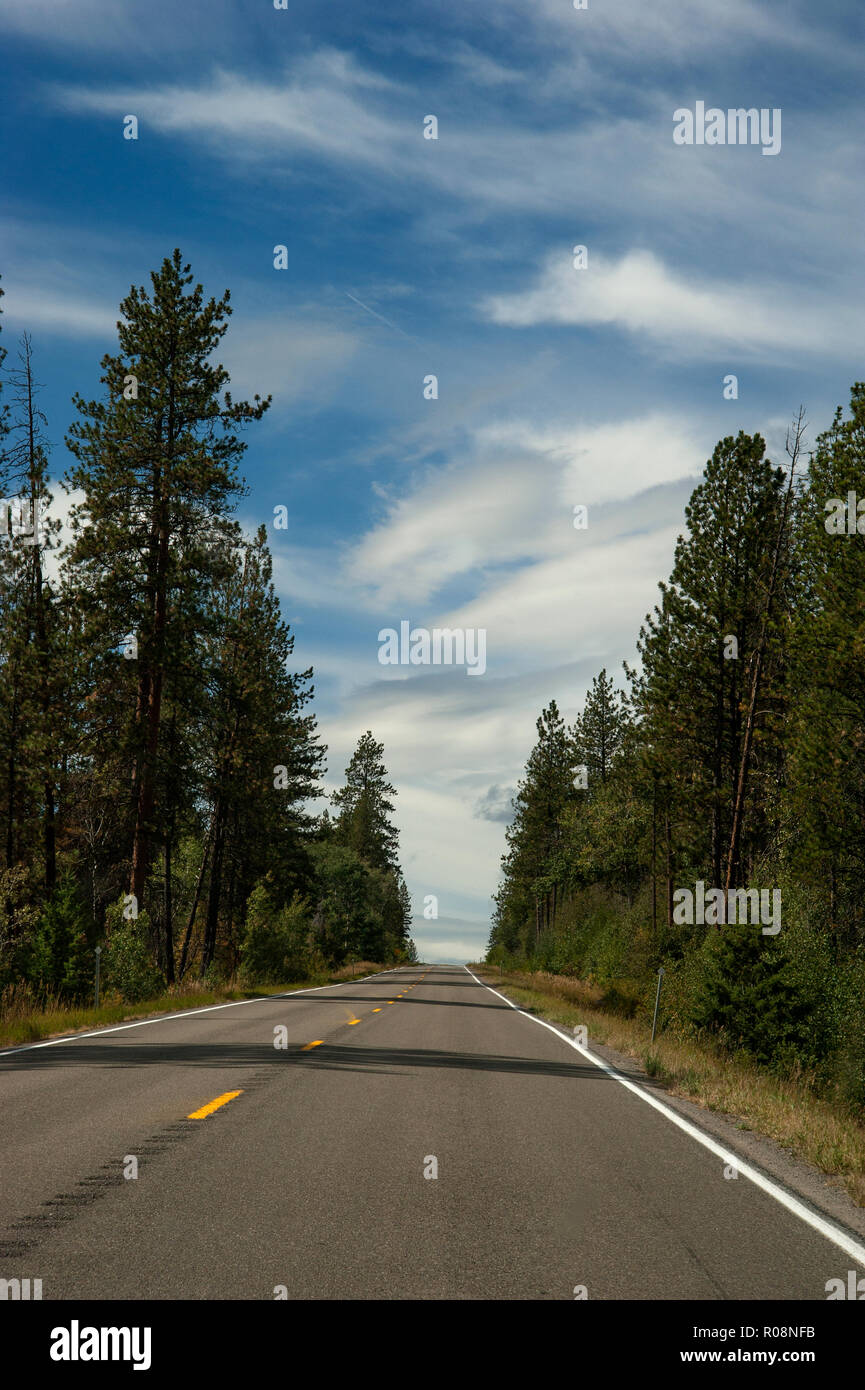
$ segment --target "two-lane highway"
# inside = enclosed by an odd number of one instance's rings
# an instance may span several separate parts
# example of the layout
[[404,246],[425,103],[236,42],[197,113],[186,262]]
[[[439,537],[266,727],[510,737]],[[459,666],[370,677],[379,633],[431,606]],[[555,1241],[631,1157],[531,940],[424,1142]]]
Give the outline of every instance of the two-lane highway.
[[572,1299],[581,1287],[590,1299],[825,1299],[825,1283],[857,1265],[853,1254],[752,1181],[726,1179],[721,1158],[558,1036],[515,1009],[460,966],[416,966],[333,987],[157,1019],[1,1054],[2,1178],[0,1185],[0,1277],[41,1278],[44,1299],[272,1299],[283,1290],[289,1299]]

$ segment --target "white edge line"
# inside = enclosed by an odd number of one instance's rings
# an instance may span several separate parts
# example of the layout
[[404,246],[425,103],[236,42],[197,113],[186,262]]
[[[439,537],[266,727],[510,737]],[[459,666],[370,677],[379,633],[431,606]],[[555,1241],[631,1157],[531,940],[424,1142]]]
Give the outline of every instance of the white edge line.
[[106,1035],[139,1027],[187,1018],[213,1011],[278,999],[287,998],[311,992],[319,992],[361,983],[407,967],[395,967],[390,970],[376,973],[372,975],[321,987],[309,987],[299,990],[260,996],[248,1000],[232,1001],[222,1004],[159,1015],[153,1018],[95,1030],[91,1032],[72,1034],[48,1041],[23,1045],[0,1051],[0,1057],[25,1051],[54,1046]]
[[781,1187],[742,1160],[740,1156],[725,1148],[608,1064],[548,1022],[526,1011],[476,977],[467,965],[463,967],[482,988],[487,989],[525,1017],[546,1028],[626,1088],[663,1115],[697,1142],[728,1164],[777,1201],[790,1212],[841,1249],[865,1268],[865,1248],[842,1229],[817,1214]]

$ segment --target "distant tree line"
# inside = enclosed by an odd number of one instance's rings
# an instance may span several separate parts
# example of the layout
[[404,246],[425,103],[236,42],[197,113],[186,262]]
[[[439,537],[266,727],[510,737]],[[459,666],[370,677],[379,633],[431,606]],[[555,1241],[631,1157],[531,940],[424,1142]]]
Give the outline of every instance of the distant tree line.
[[[841,409],[806,458],[802,411],[790,428],[785,466],[772,465],[759,434],[720,440],[689,503],[670,578],[639,636],[640,663],[617,689],[605,670],[595,678],[577,721],[568,728],[553,699],[537,720],[537,738],[516,793],[489,943],[490,960],[580,976],[603,987],[608,1007],[649,1016],[658,968],[664,966],[663,1026],[700,1035],[776,1069],[807,1073],[816,1085],[865,1107],[865,614],[865,490],[865,384],[855,384],[847,417]],[[775,937],[752,925],[705,926],[677,921],[674,893],[699,881],[725,891],[742,887],[782,889],[782,927]]]
[[95,947],[102,946],[105,983],[127,998],[140,998],[193,977],[214,981],[242,971],[248,979],[290,979],[356,958],[386,962],[413,958],[409,898],[398,862],[392,798],[381,747],[368,732],[361,737],[330,817],[307,809],[322,792],[325,753],[311,712],[312,670],[292,671],[293,635],[280,613],[264,525],[250,540],[232,515],[247,489],[236,471],[246,447],[240,432],[263,417],[271,398],[238,403],[230,395],[228,373],[214,359],[231,313],[230,296],[207,300],[177,251],[151,276],[152,290],[133,287],[120,306],[117,353],[103,357],[100,396],[74,398],[77,416],[65,439],[73,461],[62,485],[78,499],[68,514],[73,539],[62,553],[31,339],[25,334],[11,366],[0,349],[0,493],[15,506],[3,508],[0,539],[0,991],[83,1000],[92,991]]

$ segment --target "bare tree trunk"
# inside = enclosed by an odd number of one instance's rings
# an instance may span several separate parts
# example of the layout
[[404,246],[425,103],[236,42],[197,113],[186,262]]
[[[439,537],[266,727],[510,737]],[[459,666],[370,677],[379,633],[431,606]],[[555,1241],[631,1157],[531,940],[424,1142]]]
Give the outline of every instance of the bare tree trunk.
[[665,813],[666,868],[666,888],[667,926],[670,930],[673,924],[672,915],[673,890],[672,877],[671,833],[669,812],[666,808]]
[[[33,525],[32,570],[34,605],[34,627],[39,668],[40,708],[45,729],[51,702],[49,684],[50,657],[46,635],[42,564],[42,548],[39,530],[40,480],[37,409],[34,399],[31,344],[26,333],[23,340],[24,388],[26,393],[28,466],[31,516]],[[56,842],[54,786],[50,771],[46,769],[43,782],[45,816],[43,833],[45,889],[50,895],[56,882]]]
[[163,898],[164,920],[165,966],[166,980],[169,985],[175,984],[174,946],[172,920],[173,907],[172,902],[171,855],[172,827],[167,835],[164,846],[164,894]]
[[211,829],[209,827],[205,840],[201,866],[197,881],[184,939],[178,971],[178,979],[182,980],[187,967],[187,961],[190,941],[206,871],[210,847],[211,835]]
[[745,726],[727,864],[725,889],[730,892],[738,861],[746,783],[754,731],[756,709],[779,562],[794,483],[796,467],[800,453],[805,426],[804,408],[800,406],[798,415],[787,435],[787,451],[791,461],[790,473],[774,550],[765,606],[754,663],[749,703]]
[[213,845],[213,851],[202,957],[201,972],[202,978],[215,957],[221,894],[221,879],[226,827],[224,806],[218,801],[215,815]]
[[652,820],[652,870],[651,874],[652,890],[652,942],[655,943],[657,939],[657,913],[656,890],[656,855],[657,827],[656,823],[657,801],[657,782],[653,777]]

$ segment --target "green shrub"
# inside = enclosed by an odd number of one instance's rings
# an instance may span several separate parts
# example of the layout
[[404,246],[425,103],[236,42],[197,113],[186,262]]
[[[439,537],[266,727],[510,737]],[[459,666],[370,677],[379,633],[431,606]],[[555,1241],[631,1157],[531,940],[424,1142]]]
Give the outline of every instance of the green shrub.
[[702,989],[691,1002],[690,1018],[694,1026],[715,1034],[726,1047],[745,1050],[757,1063],[786,1071],[793,1062],[814,1054],[809,1019],[811,999],[792,969],[781,939],[763,935],[758,926],[727,926],[707,936],[701,951],[703,970]]
[[149,944],[149,922],[146,913],[140,913],[136,919],[123,919],[123,899],[109,908],[106,918],[107,936],[103,946],[101,964],[106,990],[114,990],[126,1001],[132,1003],[157,996],[165,990],[164,978],[153,962]]
[[73,872],[66,870],[43,911],[34,932],[29,968],[29,979],[45,993],[58,993],[73,999],[85,998],[92,990],[95,964],[93,945],[94,931],[91,916],[82,903]]
[[290,982],[305,978],[309,968],[309,954],[307,948],[310,925],[307,901],[296,893],[289,904],[277,909],[272,902],[268,885],[265,880],[256,886],[249,898],[245,930],[241,950],[241,977],[249,983]]

